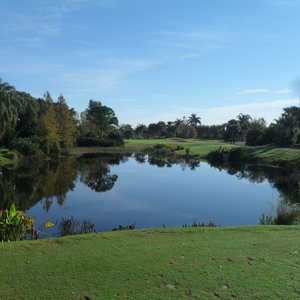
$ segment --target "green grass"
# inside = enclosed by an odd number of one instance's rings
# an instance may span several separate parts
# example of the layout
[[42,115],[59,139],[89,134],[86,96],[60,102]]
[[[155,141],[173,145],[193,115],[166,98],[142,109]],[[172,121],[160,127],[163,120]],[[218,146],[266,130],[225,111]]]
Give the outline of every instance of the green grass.
[[279,148],[264,146],[261,147],[244,147],[234,149],[236,150],[241,150],[242,155],[241,159],[245,158],[245,160],[256,162],[268,165],[292,164],[296,164],[300,163],[300,149],[284,148]]
[[300,299],[300,229],[295,226],[250,226],[248,227],[199,228],[145,230],[126,232],[115,232],[67,237],[66,238],[6,243],[0,244],[0,299],[89,299],[136,299],[262,299]]
[[[205,158],[209,152],[217,149],[221,146],[230,148],[239,146],[235,145],[229,144],[219,140],[204,140],[190,139],[172,138],[167,139],[138,139],[126,140],[124,147],[92,147],[88,148],[84,147],[76,148],[70,150],[70,154],[75,154],[79,155],[85,153],[127,153],[141,151],[149,147],[153,146],[157,144],[164,144],[172,146],[182,146],[190,149],[190,154],[196,156],[200,158]],[[175,152],[180,156],[185,155],[185,150]]]

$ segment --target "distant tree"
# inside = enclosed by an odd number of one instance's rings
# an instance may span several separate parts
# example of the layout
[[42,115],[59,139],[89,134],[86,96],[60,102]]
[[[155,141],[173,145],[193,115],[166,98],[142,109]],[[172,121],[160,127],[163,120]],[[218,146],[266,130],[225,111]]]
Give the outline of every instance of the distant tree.
[[258,129],[265,130],[267,127],[266,122],[264,118],[260,118],[256,119],[252,119],[252,120],[250,124],[250,129]]
[[126,139],[130,139],[134,137],[134,131],[131,125],[129,124],[124,124],[120,126],[119,130],[122,137]]
[[137,125],[134,131],[135,132],[135,136],[138,138],[147,138],[148,136],[148,131],[147,126],[144,125],[144,124],[141,124]]
[[159,128],[157,124],[155,123],[151,123],[150,125],[149,123],[148,130],[147,129],[149,137],[154,138],[158,138],[160,133],[159,132]]
[[300,133],[299,135],[300,127],[300,107],[293,106],[291,107],[284,108],[283,112],[281,116],[278,120],[276,120],[274,125],[272,126],[276,129],[277,137],[276,139],[275,137],[275,143],[279,145],[285,146],[300,143]]
[[189,118],[188,119],[189,126],[190,125],[194,127],[198,127],[197,126],[201,125],[201,118],[199,117],[195,114],[191,114]]
[[226,124],[225,133],[225,140],[230,142],[233,143],[234,143],[239,140],[241,133],[241,131],[240,122],[234,119],[231,120],[227,122],[229,123]]
[[48,104],[53,104],[53,102],[54,102],[52,97],[49,91],[46,91],[44,95],[44,99],[47,104],[50,105]]
[[252,118],[250,115],[246,114],[244,114],[240,113],[237,117],[238,122],[239,121],[241,132],[241,140],[244,141],[245,141],[247,133],[251,126],[251,122]]
[[90,100],[89,105],[89,107],[86,112],[86,118],[95,132],[99,137],[103,138],[105,134],[109,132],[109,131],[117,126],[118,126],[118,120],[113,110],[109,107],[104,105],[103,106],[101,102]]

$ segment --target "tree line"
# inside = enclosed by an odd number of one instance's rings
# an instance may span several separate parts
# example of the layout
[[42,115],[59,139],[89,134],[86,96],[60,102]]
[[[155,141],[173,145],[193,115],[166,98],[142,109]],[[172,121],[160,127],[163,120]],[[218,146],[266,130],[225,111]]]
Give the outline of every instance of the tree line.
[[254,118],[247,114],[241,114],[225,123],[220,125],[205,125],[201,123],[201,118],[194,113],[187,117],[179,118],[174,121],[150,123],[149,125],[141,124],[134,127],[129,124],[119,125],[119,121],[113,109],[98,101],[90,100],[87,109],[79,115],[74,109],[69,107],[63,95],[54,100],[49,92],[46,92],[42,98],[36,98],[27,93],[19,91],[9,84],[0,80],[0,147],[5,147],[16,150],[25,155],[44,154],[50,156],[57,156],[65,149],[76,146],[119,146],[123,144],[123,139],[139,139],[174,138],[220,139],[233,143],[241,141],[249,145],[261,145],[272,144],[280,146],[292,146],[300,144],[300,108],[295,106],[284,108],[282,115],[268,126],[264,118]]
[[47,91],[42,98],[36,98],[27,93],[19,91],[9,84],[0,80],[0,146],[16,150],[25,155],[30,155],[43,154],[51,156],[59,155],[63,149],[69,148],[78,145],[84,146],[99,145],[121,145],[123,142],[119,134],[118,125],[118,120],[113,110],[99,102],[90,100],[88,108],[79,116],[74,109],[69,107],[63,95],[60,95],[55,101]]
[[213,139],[220,139],[231,143],[244,142],[248,145],[254,146],[272,144],[279,146],[292,146],[300,143],[300,107],[292,106],[283,109],[283,112],[279,118],[275,120],[268,126],[264,118],[254,118],[247,114],[240,114],[234,119],[232,119],[225,123],[220,125],[205,125],[201,123],[201,118],[195,114],[172,121],[167,122],[161,121],[147,125],[140,124],[133,128],[130,124],[124,124],[119,127],[120,133],[123,138],[128,139],[134,138],[139,139],[169,138],[173,137],[184,138]]

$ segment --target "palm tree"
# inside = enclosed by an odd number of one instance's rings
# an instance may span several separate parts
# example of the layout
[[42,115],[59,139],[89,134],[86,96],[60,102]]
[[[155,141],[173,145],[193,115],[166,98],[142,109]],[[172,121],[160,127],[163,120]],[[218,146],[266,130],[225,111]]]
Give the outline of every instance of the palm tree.
[[198,127],[196,126],[201,125],[201,118],[196,115],[197,114],[191,114],[189,118],[188,119],[189,126],[190,125],[194,127]]

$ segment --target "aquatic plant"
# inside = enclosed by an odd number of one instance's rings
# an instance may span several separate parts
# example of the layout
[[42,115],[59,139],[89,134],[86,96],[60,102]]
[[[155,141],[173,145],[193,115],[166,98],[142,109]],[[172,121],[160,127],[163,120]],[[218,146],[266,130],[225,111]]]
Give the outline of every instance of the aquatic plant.
[[37,236],[33,225],[34,221],[34,218],[26,216],[22,211],[17,210],[15,204],[12,204],[9,209],[1,210],[0,213],[0,241],[15,241],[20,240],[24,237],[26,233],[30,233],[33,236]]
[[211,221],[207,222],[209,223],[202,222],[198,222],[198,223],[194,221],[192,224],[185,224],[182,226],[183,228],[194,227],[217,227],[217,225]]
[[95,232],[95,224],[94,224],[89,221],[79,221],[75,219],[72,217],[66,217],[61,220],[59,226],[59,235],[62,236],[71,235],[82,234],[91,233]]
[[299,224],[300,220],[300,206],[297,204],[290,204],[285,201],[281,200],[277,206],[275,210],[275,215],[273,216],[269,216],[263,213],[260,218],[259,223],[261,225],[294,225]]
[[118,225],[118,226],[113,228],[112,231],[116,231],[129,230],[133,230],[137,227],[136,226],[135,224],[131,224],[129,225]]

